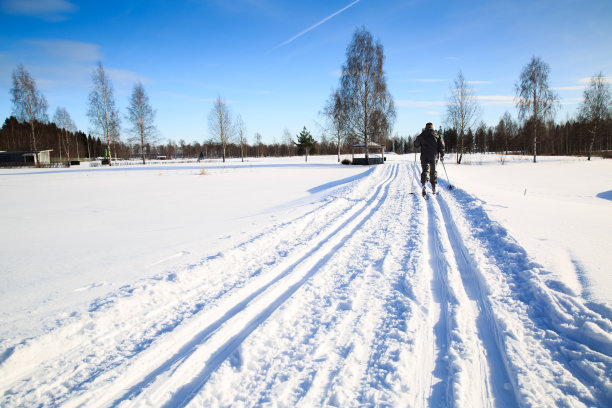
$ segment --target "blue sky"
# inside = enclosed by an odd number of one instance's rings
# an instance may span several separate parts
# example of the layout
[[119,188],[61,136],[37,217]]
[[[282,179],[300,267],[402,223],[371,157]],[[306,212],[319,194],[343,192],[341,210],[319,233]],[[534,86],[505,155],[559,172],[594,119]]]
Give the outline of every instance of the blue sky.
[[[460,69],[472,85],[482,107],[482,121],[493,126],[506,110],[516,117],[514,86],[522,69],[535,54],[551,66],[550,83],[560,96],[561,106],[555,117],[559,121],[574,117],[588,79],[599,72],[612,77],[612,1],[409,1],[375,0],[284,1],[278,0],[127,0],[87,1],[65,0],[0,0],[0,120],[11,114],[11,73],[18,64],[23,64],[37,82],[48,101],[50,119],[59,105],[66,108],[80,129],[87,132],[90,127],[86,114],[92,71],[101,60],[115,88],[115,98],[123,114],[135,80],[142,82],[158,115],[156,122],[162,140],[203,141],[210,138],[207,117],[217,95],[228,101],[232,113],[242,115],[250,142],[258,131],[267,143],[282,142],[285,128],[295,137],[304,125],[319,139],[324,119],[320,113],[332,90],[337,87],[347,45],[357,27],[363,26],[384,46],[387,83],[398,109],[393,133],[402,136],[417,134],[427,121],[441,125],[452,84]],[[128,137],[125,119],[121,137]]]

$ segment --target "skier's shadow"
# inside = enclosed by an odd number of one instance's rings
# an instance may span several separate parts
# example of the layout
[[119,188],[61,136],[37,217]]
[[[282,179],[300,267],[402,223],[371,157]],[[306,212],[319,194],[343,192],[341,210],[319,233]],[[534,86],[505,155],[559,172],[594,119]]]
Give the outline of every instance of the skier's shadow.
[[612,201],[612,190],[608,190],[610,191],[602,192],[598,194],[597,195],[598,198],[606,199],[607,200]]

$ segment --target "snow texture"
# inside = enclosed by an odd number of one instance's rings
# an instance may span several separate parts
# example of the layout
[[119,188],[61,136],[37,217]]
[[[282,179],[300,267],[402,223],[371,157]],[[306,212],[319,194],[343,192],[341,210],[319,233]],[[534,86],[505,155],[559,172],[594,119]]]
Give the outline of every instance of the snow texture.
[[[1,262],[0,406],[131,407],[375,406],[488,407],[543,406],[612,407],[612,315],[610,287],[594,288],[592,282],[605,282],[610,254],[584,262],[592,254],[605,252],[607,234],[585,224],[593,215],[609,226],[612,213],[606,178],[612,166],[604,160],[586,164],[569,159],[534,165],[520,160],[504,165],[484,155],[480,164],[447,166],[456,188],[448,191],[448,179],[441,173],[439,194],[422,198],[418,181],[420,169],[410,156],[391,156],[385,165],[365,167],[337,165],[334,158],[312,157],[307,165],[294,159],[204,164],[206,175],[195,165],[0,171],[3,194]],[[553,182],[575,204],[570,213],[561,201],[554,211],[560,225],[576,211],[591,211],[582,227],[571,230],[576,240],[587,237],[605,248],[567,247],[566,235],[549,236],[545,247],[533,243],[521,214],[525,199],[546,233],[550,221],[545,214],[556,193],[537,181],[540,170],[579,172],[588,164],[603,172],[588,182],[599,190],[588,194]],[[483,185],[493,180],[507,183],[487,190]],[[528,182],[526,194],[518,186]]]

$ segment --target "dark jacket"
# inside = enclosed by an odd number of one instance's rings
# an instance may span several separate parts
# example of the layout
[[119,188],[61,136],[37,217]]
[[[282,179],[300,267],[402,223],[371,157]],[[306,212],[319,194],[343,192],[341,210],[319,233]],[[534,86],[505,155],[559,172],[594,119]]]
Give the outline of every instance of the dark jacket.
[[417,148],[421,147],[421,161],[432,161],[437,159],[438,152],[443,158],[444,154],[444,143],[442,139],[437,132],[434,131],[434,129],[428,128],[423,131],[416,139],[414,142],[414,146]]

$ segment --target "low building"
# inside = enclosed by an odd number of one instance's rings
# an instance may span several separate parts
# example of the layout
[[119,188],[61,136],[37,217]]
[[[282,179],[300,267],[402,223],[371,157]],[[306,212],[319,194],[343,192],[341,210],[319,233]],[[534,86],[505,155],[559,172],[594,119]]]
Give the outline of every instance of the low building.
[[[368,158],[365,157],[365,149],[366,145],[363,143],[356,144],[352,146],[352,164],[357,165],[365,165],[380,164],[384,164],[385,159],[384,154],[384,146],[371,141],[367,144],[368,150]],[[363,157],[355,157],[356,154],[363,154]]]
[[38,164],[50,164],[51,154],[52,150],[43,150],[38,152],[38,154],[32,151],[0,151],[0,165],[7,166],[34,166]]

